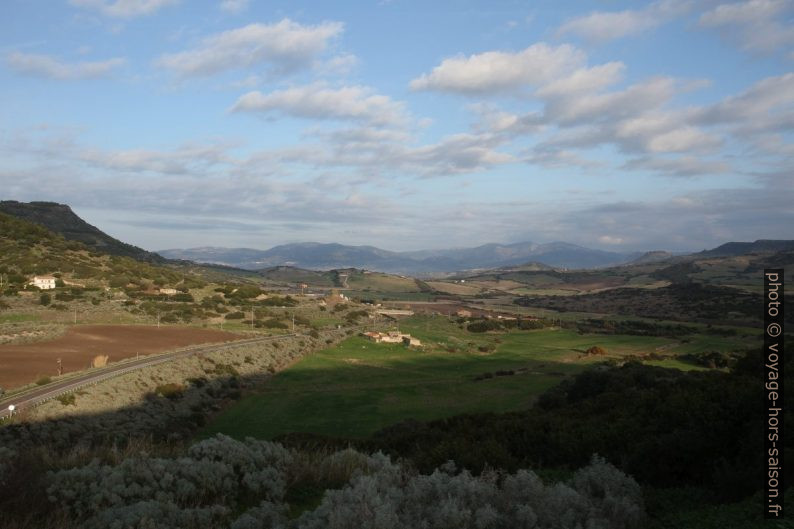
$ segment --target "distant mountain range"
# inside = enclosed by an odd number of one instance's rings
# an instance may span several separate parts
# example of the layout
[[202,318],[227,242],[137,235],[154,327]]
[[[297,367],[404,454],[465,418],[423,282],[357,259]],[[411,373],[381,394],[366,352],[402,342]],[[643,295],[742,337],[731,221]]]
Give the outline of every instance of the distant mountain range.
[[719,246],[711,250],[707,250],[693,255],[700,257],[718,257],[735,256],[756,253],[768,253],[794,250],[794,240],[766,240],[762,239],[754,242],[730,242]]
[[174,259],[260,271],[284,266],[315,270],[355,268],[413,276],[425,276],[486,269],[545,266],[574,269],[597,268],[626,264],[647,264],[679,259],[725,257],[756,253],[794,252],[794,240],[758,240],[754,242],[730,242],[713,249],[686,256],[677,256],[665,251],[637,252],[614,252],[592,249],[564,242],[540,244],[525,242],[510,244],[487,244],[471,248],[394,252],[370,246],[349,246],[340,244],[306,243],[280,245],[267,250],[210,247],[165,250],[156,253],[125,243],[106,234],[77,216],[68,205],[51,202],[35,202],[25,203],[9,200],[0,202],[0,212],[45,227],[69,240],[78,241],[97,253],[124,256],[155,264],[164,264]]
[[99,253],[130,257],[140,261],[155,263],[165,263],[165,259],[157,254],[123,242],[108,235],[86,222],[74,213],[68,205],[51,202],[34,202],[26,203],[8,200],[10,201],[0,201],[0,212],[37,224],[61,235],[66,239],[81,242],[91,249]]
[[472,248],[399,252],[385,250],[371,246],[348,246],[339,244],[305,243],[280,245],[267,250],[210,247],[162,250],[158,253],[166,258],[227,265],[250,270],[257,270],[278,266],[289,266],[319,270],[326,270],[342,268],[362,268],[384,272],[411,275],[423,275],[447,273],[466,270],[515,266],[533,262],[561,268],[598,268],[625,263],[639,257],[642,253],[624,253],[596,250],[562,242],[542,244],[524,242],[512,244],[487,244]]

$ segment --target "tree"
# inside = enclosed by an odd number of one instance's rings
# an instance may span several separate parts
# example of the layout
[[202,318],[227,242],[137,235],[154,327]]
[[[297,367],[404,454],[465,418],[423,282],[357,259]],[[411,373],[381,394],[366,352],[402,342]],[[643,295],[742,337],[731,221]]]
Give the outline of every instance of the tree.
[[586,350],[586,354],[589,355],[605,355],[607,351],[603,348],[599,346],[592,346]]
[[50,305],[51,301],[51,296],[47,293],[42,293],[40,297],[40,304],[44,306]]

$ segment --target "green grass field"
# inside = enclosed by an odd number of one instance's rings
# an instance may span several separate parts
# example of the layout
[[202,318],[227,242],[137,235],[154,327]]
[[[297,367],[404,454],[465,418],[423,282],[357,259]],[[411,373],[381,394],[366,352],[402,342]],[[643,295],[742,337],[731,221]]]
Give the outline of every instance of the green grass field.
[[8,323],[29,322],[40,321],[41,317],[37,314],[0,313],[0,323]]
[[[285,433],[305,432],[344,437],[362,437],[396,422],[407,419],[428,420],[464,413],[493,411],[500,412],[526,409],[546,390],[604,357],[588,357],[581,354],[589,347],[598,345],[606,349],[609,357],[647,353],[672,344],[668,338],[609,335],[582,335],[566,330],[527,331],[496,334],[472,334],[443,317],[414,316],[403,321],[399,328],[420,338],[425,346],[421,349],[410,349],[394,344],[377,344],[360,337],[351,337],[338,346],[313,354],[275,376],[260,392],[246,396],[219,415],[203,430],[202,437],[220,432],[240,438],[247,436],[269,439]],[[475,381],[476,376],[501,370],[519,370],[516,374]],[[496,349],[485,355],[477,347],[489,344]],[[694,367],[671,359],[671,367]]]
[[351,290],[364,291],[366,290],[386,294],[390,293],[413,292],[419,292],[415,279],[373,272],[363,273],[351,274],[346,281]]

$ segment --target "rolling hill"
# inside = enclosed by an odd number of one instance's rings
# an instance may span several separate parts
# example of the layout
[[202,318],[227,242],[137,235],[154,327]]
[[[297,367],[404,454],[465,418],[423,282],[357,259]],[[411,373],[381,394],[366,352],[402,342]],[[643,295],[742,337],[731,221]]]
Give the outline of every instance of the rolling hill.
[[67,240],[80,242],[88,248],[100,253],[128,257],[141,261],[153,263],[163,263],[167,260],[157,254],[123,242],[110,236],[86,222],[74,213],[68,205],[51,202],[34,202],[26,203],[15,201],[0,201],[0,212],[44,227],[51,231],[61,235]]
[[472,248],[395,252],[371,246],[350,246],[333,243],[301,243],[276,246],[268,250],[258,250],[246,248],[220,248],[212,247],[162,250],[158,253],[170,259],[186,259],[194,261],[220,264],[254,270],[282,266],[290,266],[309,269],[326,270],[341,268],[360,268],[390,273],[420,276],[450,273],[463,270],[517,266],[536,261],[548,266],[566,268],[597,268],[625,263],[641,254],[610,252],[591,249],[563,242],[540,244],[523,242],[512,244],[487,244]]
[[794,251],[794,240],[767,240],[762,239],[752,242],[728,242],[713,249],[704,251],[693,255],[699,257],[737,256],[742,255],[762,253],[771,253],[785,251]]
[[185,277],[184,273],[173,268],[137,260],[124,256],[103,254],[79,241],[70,240],[38,224],[0,213],[0,272],[4,279],[4,287],[13,291],[23,288],[31,275],[56,274],[66,280],[74,280],[82,284],[104,285],[111,284],[122,286],[132,281],[159,280],[165,283],[176,283]]

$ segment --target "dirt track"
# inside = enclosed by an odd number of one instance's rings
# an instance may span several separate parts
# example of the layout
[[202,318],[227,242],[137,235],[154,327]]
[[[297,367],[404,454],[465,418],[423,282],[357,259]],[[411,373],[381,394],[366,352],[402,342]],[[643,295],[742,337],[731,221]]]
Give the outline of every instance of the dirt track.
[[85,369],[96,355],[109,355],[111,362],[136,356],[136,353],[150,354],[195,344],[224,342],[241,336],[226,332],[188,327],[168,327],[117,325],[80,325],[69,328],[63,336],[43,342],[13,345],[0,345],[0,386],[10,389],[35,381],[40,376],[57,374],[57,359],[62,358],[64,373]]

